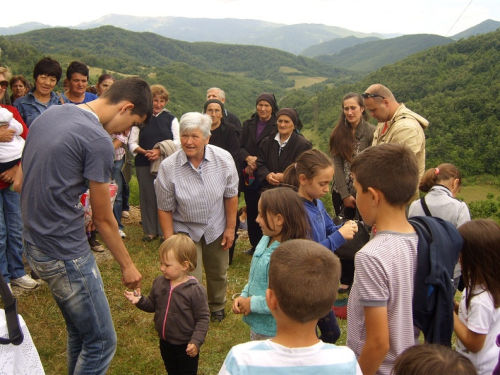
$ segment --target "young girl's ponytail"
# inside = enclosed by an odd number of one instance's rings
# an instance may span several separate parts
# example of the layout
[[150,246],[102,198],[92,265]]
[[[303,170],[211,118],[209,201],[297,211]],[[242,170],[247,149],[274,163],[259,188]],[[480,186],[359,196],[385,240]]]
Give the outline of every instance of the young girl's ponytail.
[[444,163],[439,165],[435,168],[428,169],[424,174],[420,182],[419,186],[419,190],[425,193],[429,192],[430,189],[441,181],[446,181],[450,179],[459,179],[459,184],[461,184],[461,176],[459,171],[457,167],[452,164],[448,163]]
[[328,155],[321,151],[316,149],[308,150],[297,157],[296,162],[287,167],[284,173],[283,183],[294,186],[298,188],[300,184],[299,181],[299,177],[302,173],[307,179],[311,179],[322,170],[329,167],[333,167],[332,162]]

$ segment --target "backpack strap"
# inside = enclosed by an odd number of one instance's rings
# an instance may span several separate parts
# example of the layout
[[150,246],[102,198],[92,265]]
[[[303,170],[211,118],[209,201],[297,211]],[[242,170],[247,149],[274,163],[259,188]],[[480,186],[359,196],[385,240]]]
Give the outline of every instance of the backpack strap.
[[426,197],[423,197],[420,199],[421,205],[426,215],[432,217],[432,214],[431,214],[429,209],[426,203],[425,198]]

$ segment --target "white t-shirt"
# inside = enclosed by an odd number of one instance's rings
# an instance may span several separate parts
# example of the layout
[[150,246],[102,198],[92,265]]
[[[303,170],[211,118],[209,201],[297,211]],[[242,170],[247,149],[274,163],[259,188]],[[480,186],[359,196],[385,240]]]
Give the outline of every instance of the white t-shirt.
[[495,344],[496,337],[500,332],[500,308],[495,308],[491,294],[486,291],[481,293],[482,287],[474,287],[473,293],[480,293],[471,299],[469,309],[466,309],[466,288],[464,291],[460,302],[458,315],[461,322],[465,324],[469,330],[478,334],[486,334],[486,338],[483,347],[479,352],[475,353],[471,352],[457,339],[456,350],[460,353],[470,359],[477,369],[479,375],[491,374],[498,361],[500,350]]
[[228,354],[218,375],[262,375],[266,374],[281,375],[320,375],[324,374],[337,375],[363,375],[354,354],[349,348],[325,343],[321,341],[309,347],[289,348],[275,343],[270,340],[254,341],[234,346]]

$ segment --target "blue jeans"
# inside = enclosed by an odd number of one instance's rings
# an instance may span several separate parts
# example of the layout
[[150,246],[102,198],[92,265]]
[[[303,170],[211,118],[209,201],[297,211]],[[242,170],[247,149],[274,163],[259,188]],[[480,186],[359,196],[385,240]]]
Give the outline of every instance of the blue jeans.
[[74,260],[64,261],[48,256],[34,245],[26,241],[24,242],[28,263],[47,284],[66,322],[67,334],[67,350],[68,374],[105,374],[115,353],[117,340],[107,299],[105,295],[102,279],[94,257],[90,251],[85,255]]
[[22,231],[23,227],[21,215],[20,202],[20,196],[17,192],[13,191],[8,188],[0,189],[0,271],[8,284],[11,279],[20,278],[26,274],[24,268],[22,257],[23,250],[22,237]]
[[123,175],[121,170],[124,162],[124,158],[121,159],[114,162],[113,175],[113,179],[116,183],[118,188],[116,196],[113,207],[113,212],[118,224],[120,231],[124,228],[123,224],[121,223],[122,205],[122,193],[124,181]]

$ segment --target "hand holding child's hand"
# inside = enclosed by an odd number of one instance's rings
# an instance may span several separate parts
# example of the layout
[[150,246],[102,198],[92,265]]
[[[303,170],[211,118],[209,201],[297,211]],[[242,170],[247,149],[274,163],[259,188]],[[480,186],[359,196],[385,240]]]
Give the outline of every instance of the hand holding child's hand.
[[133,291],[134,292],[129,291],[125,291],[124,294],[125,298],[129,300],[134,305],[138,303],[141,298],[141,295],[140,288],[138,288]]
[[346,241],[347,240],[351,240],[357,232],[358,231],[358,227],[357,223],[351,220],[347,222],[339,229],[339,231]]
[[191,357],[195,357],[198,353],[198,349],[196,345],[192,343],[189,343],[187,346],[186,353]]

